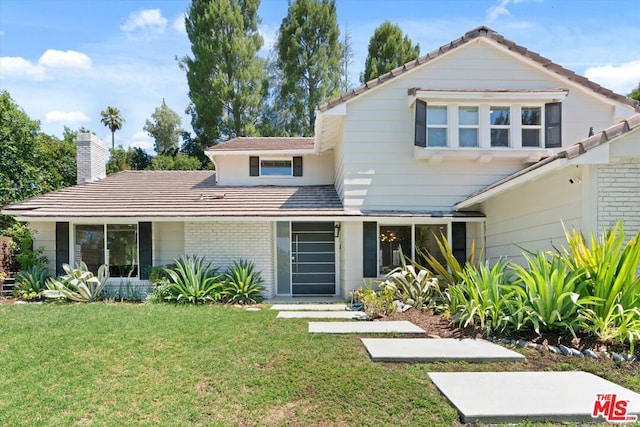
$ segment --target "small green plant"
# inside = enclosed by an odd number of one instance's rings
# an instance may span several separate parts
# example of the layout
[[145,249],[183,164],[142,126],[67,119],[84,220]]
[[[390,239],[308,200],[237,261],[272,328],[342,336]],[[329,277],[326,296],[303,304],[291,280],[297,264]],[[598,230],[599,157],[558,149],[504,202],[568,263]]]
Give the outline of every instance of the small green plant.
[[169,279],[159,279],[158,281],[153,283],[153,290],[147,295],[146,300],[151,303],[165,303],[170,300],[172,296],[171,289],[172,287]]
[[185,256],[175,261],[175,267],[171,268],[165,268],[165,271],[169,277],[169,285],[167,290],[170,295],[164,299],[171,301],[195,304],[220,301],[222,296],[223,284],[222,278],[210,264],[205,264],[204,257],[192,256]]
[[7,276],[7,273],[5,272],[0,272],[0,284],[1,286],[4,282]]
[[[442,234],[439,236],[435,236],[437,244],[442,255],[446,263],[441,263],[435,255],[428,252],[418,251],[419,255],[426,262],[427,266],[434,274],[438,275],[447,287],[458,284],[463,278],[466,264],[470,264],[474,267],[479,267],[484,253],[484,246],[476,253],[475,240],[472,240],[469,250],[469,256],[466,263],[461,264],[454,255],[450,244],[445,236]],[[411,262],[415,265],[417,263]]]
[[48,276],[48,272],[46,268],[41,266],[31,266],[30,268],[20,271],[16,276],[15,281],[15,285],[13,293],[14,297],[29,301],[35,300],[39,300],[43,291],[45,290]]
[[26,270],[33,266],[43,266],[47,264],[48,260],[43,254],[44,250],[42,247],[35,249],[33,247],[34,233],[30,228],[28,224],[22,223],[15,223],[5,231],[5,235],[12,238],[12,242],[11,247],[14,252],[16,261],[19,265],[21,270]]
[[383,283],[379,285],[379,289],[375,290],[371,281],[369,283],[353,292],[355,302],[361,302],[363,305],[365,313],[372,319],[378,318],[393,313],[395,310],[394,302],[396,294],[396,289],[392,286],[387,286]]
[[72,301],[81,302],[92,302],[97,300],[105,286],[109,277],[108,267],[105,265],[100,266],[96,276],[90,271],[84,262],[80,262],[75,269],[66,264],[62,266],[66,274],[56,279],[50,278],[47,283],[47,288],[42,293],[44,297],[51,298],[64,298]]
[[387,274],[385,278],[384,286],[395,290],[397,299],[408,305],[418,309],[435,306],[437,298],[441,295],[438,285],[438,279],[428,270],[419,266],[415,263],[407,264],[404,257],[401,252],[402,265],[398,267]]
[[263,281],[261,277],[260,272],[256,271],[252,262],[244,260],[235,261],[225,275],[224,287],[222,294],[224,301],[232,303],[245,304],[253,304],[259,302],[261,299]]

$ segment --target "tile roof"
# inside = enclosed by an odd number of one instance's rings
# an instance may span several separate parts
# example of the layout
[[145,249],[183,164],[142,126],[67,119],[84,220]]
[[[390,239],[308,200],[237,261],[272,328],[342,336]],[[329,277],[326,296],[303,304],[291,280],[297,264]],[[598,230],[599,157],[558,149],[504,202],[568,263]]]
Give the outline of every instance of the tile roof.
[[548,70],[568,79],[603,96],[628,105],[640,112],[640,107],[637,102],[603,87],[596,83],[567,69],[532,51],[505,38],[493,30],[484,26],[469,31],[463,36],[424,55],[370,81],[359,87],[347,92],[319,107],[319,111],[325,111],[354,98],[388,81],[436,58],[479,37],[484,37],[490,39],[507,48],[537,63]]
[[636,114],[605,129],[556,153],[552,156],[546,158],[530,166],[504,178],[474,193],[460,203],[465,202],[471,199],[503,185],[517,178],[542,167],[559,159],[573,159],[591,150],[640,127],[640,114]]
[[346,214],[333,185],[292,187],[274,186],[241,187],[237,186],[216,186],[215,173],[210,171],[125,171],[110,176],[100,181],[78,185],[36,197],[11,205],[5,206],[1,213],[24,218],[143,217],[156,218],[197,217],[334,216]]
[[207,151],[217,152],[226,151],[253,151],[276,150],[310,150],[314,148],[314,137],[238,137],[211,147],[207,148]]

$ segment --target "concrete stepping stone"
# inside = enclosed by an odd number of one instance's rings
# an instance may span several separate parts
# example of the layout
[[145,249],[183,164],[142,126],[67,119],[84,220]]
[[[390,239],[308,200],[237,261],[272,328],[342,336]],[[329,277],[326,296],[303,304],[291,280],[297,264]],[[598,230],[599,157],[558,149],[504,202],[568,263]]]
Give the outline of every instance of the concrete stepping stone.
[[373,321],[369,322],[309,322],[309,333],[347,334],[350,333],[425,333],[423,329],[408,321]]
[[356,311],[280,311],[276,317],[279,318],[286,318],[290,319],[295,318],[310,318],[341,319],[346,319],[367,320],[367,316],[364,312]]
[[526,356],[485,340],[479,339],[453,339],[405,338],[361,338],[373,361],[388,362],[406,362],[410,363],[421,362],[448,361],[467,361],[474,362],[497,361],[524,361]]
[[[600,406],[597,414],[608,413],[603,408],[616,402],[620,404],[626,401],[626,414],[640,414],[640,394],[627,389],[589,373],[576,371],[568,372],[436,372],[428,374],[436,386],[459,412],[462,423],[517,423],[527,420],[535,422],[602,422],[606,419],[602,414],[596,419],[592,417],[597,400]],[[612,410],[611,415],[616,415]]]
[[271,308],[271,310],[288,311],[345,311],[347,307],[346,304],[310,304],[301,303],[299,304],[274,304]]

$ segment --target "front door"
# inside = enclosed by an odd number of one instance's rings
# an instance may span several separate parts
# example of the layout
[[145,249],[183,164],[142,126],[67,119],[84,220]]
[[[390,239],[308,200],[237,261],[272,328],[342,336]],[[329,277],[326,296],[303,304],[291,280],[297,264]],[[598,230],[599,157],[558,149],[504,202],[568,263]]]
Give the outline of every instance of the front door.
[[293,295],[334,295],[336,278],[335,269],[335,255],[334,222],[316,222],[312,223],[294,222],[291,225],[291,286]]

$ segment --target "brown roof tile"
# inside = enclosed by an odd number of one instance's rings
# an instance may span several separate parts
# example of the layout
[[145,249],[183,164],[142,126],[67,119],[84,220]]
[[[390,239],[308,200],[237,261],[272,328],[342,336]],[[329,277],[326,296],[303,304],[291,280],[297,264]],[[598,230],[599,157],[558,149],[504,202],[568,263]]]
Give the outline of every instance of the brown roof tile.
[[206,150],[215,152],[228,151],[253,151],[276,150],[300,150],[313,149],[314,143],[314,138],[310,137],[238,137],[209,148]]
[[557,64],[535,52],[530,51],[525,47],[505,38],[501,35],[487,27],[482,26],[469,31],[463,36],[429,53],[376,78],[355,89],[348,91],[320,106],[319,111],[325,111],[354,98],[365,92],[378,86],[387,81],[440,56],[449,51],[467,43],[479,37],[486,37],[532,60],[547,69],[579,84],[597,93],[614,100],[628,105],[640,112],[640,104],[622,95],[617,94],[582,76]]
[[26,218],[67,217],[71,218],[92,217],[155,217],[159,218],[182,217],[188,218],[209,217],[320,216],[345,216],[343,206],[333,186],[305,186],[295,187],[273,186],[239,187],[228,186],[220,187],[215,184],[215,173],[208,171],[125,171],[110,176],[100,181],[79,185],[36,197],[5,207],[1,213]]

